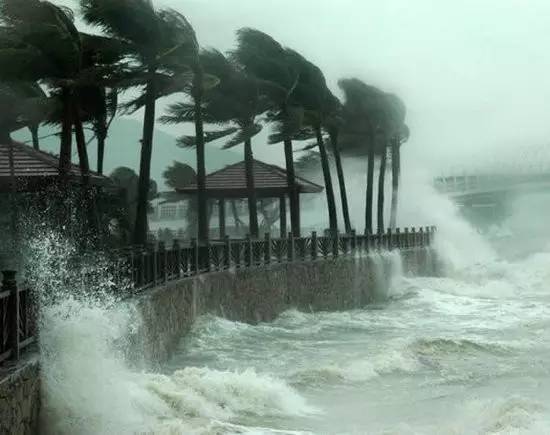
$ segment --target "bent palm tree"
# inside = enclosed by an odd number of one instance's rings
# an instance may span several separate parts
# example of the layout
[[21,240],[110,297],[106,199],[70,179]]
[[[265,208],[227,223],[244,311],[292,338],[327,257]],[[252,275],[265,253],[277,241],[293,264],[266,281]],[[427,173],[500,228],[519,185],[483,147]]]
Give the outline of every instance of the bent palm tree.
[[399,185],[401,166],[400,148],[402,144],[408,140],[410,133],[408,126],[405,124],[406,112],[406,107],[402,100],[397,95],[389,94],[387,98],[392,125],[391,152],[392,174],[392,196],[391,203],[390,226],[393,231],[397,226],[397,210],[399,194]]
[[365,232],[372,234],[373,228],[374,169],[376,156],[379,151],[377,144],[377,132],[382,121],[382,114],[380,105],[381,91],[374,87],[368,85],[356,78],[344,79],[339,81],[339,87],[343,90],[345,98],[343,113],[344,120],[340,135],[342,153],[355,157],[367,157],[367,174],[365,212]]
[[289,191],[291,230],[295,236],[300,236],[300,214],[293,155],[293,137],[301,127],[303,115],[303,110],[296,103],[291,101],[291,95],[298,82],[299,72],[292,63],[291,53],[270,36],[258,30],[249,28],[242,28],[237,33],[237,47],[233,54],[234,59],[243,66],[244,72],[257,78],[260,87],[265,94],[269,96],[272,112],[267,118],[275,124],[275,133],[270,136],[270,143],[284,142],[284,149],[287,183]]
[[[225,126],[223,130],[207,132],[205,136],[205,142],[217,140],[229,135],[236,134],[224,146],[224,150],[244,143],[244,154],[249,214],[249,232],[254,237],[258,237],[258,219],[256,195],[253,170],[253,156],[251,142],[252,138],[262,130],[262,126],[256,122],[256,117],[266,111],[268,107],[266,100],[262,95],[257,79],[244,73],[235,63],[228,59],[220,52],[216,50],[206,50],[201,53],[201,64],[206,72],[215,76],[219,81],[218,85],[204,94],[202,113],[208,123]],[[165,122],[172,123],[189,120],[189,116],[185,111],[185,106],[177,104],[169,107],[169,114],[161,119]],[[181,146],[188,147],[197,145],[197,138],[193,136],[183,136],[179,141]]]
[[288,49],[293,67],[299,72],[299,79],[290,97],[292,101],[296,101],[299,106],[303,107],[305,111],[304,118],[304,125],[313,132],[320,155],[326,194],[329,220],[329,229],[333,234],[337,234],[338,228],[335,199],[328,156],[322,132],[323,126],[330,110],[332,101],[332,95],[328,89],[325,78],[321,70],[298,53]]
[[75,111],[74,87],[82,80],[81,58],[82,54],[81,41],[70,11],[55,5],[48,1],[30,0],[23,2],[16,0],[1,0],[0,5],[2,19],[6,26],[6,32],[2,32],[0,46],[0,62],[3,66],[0,77],[5,80],[23,80],[32,82],[45,81],[59,99],[62,107],[62,129],[59,164],[62,178],[66,177],[69,169],[71,157],[73,116]]
[[123,2],[116,0],[80,0],[84,18],[89,24],[99,27],[110,37],[122,41],[127,47],[128,65],[118,84],[124,83],[145,88],[142,95],[144,108],[137,209],[133,239],[135,244],[145,244],[147,235],[147,203],[149,191],[151,162],[153,147],[156,101],[159,96],[158,86],[161,81],[171,80],[171,76],[165,73],[175,64],[182,64],[175,59],[186,55],[189,44],[194,44],[194,35],[189,35],[188,24],[184,17],[172,10],[156,10],[150,0],[131,0]]
[[324,126],[329,135],[337,171],[337,175],[340,193],[342,211],[346,233],[350,234],[352,230],[349,212],[349,208],[347,194],[345,179],[340,151],[340,146],[338,140],[343,122],[342,113],[343,108],[338,98],[331,94],[328,101],[327,108],[327,115],[325,119]]

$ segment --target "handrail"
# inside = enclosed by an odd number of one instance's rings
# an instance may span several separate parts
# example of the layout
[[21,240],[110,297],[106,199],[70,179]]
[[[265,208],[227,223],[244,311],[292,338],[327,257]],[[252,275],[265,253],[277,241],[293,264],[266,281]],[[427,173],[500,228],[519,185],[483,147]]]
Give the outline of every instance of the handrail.
[[[429,247],[436,231],[435,227],[414,228],[384,232],[383,233],[358,235],[356,233],[319,236],[315,231],[308,237],[294,237],[290,232],[286,238],[271,238],[270,233],[259,239],[250,238],[214,240],[200,244],[194,239],[185,244],[176,239],[169,248],[162,242],[145,246],[135,246],[111,251],[106,254],[111,260],[110,272],[117,283],[130,283],[130,288],[134,293],[171,282],[207,273],[250,268],[268,267],[274,264],[313,261],[324,261],[357,254],[386,250]],[[31,300],[31,292],[25,288],[18,289],[15,271],[3,271],[3,280],[0,289],[0,366],[8,360],[18,360],[21,352],[34,341],[36,330],[36,312]]]

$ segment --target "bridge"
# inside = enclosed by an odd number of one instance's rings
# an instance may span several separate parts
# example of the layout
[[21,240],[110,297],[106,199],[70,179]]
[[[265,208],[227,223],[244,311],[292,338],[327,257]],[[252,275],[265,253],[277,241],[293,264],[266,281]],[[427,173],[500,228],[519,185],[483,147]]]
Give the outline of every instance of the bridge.
[[502,173],[467,175],[439,177],[434,180],[434,185],[437,191],[449,197],[460,207],[463,214],[475,223],[484,226],[501,220],[508,216],[510,204],[518,196],[524,194],[546,192],[550,193],[550,171],[546,172],[520,173]]
[[476,203],[483,204],[488,201],[500,198],[503,196],[516,195],[521,193],[542,192],[546,191],[550,193],[550,172],[543,173],[523,174],[486,174],[439,177],[435,179],[435,186],[438,191],[445,194],[461,205],[475,205]]

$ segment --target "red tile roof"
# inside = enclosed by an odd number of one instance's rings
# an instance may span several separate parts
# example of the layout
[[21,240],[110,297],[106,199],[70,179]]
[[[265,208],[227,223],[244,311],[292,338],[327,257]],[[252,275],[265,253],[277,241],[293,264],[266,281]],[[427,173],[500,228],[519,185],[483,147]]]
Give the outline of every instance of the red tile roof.
[[[229,166],[206,176],[206,188],[207,192],[215,192],[222,195],[226,193],[232,196],[236,196],[240,194],[246,197],[246,180],[245,161],[240,162]],[[254,160],[253,165],[253,169],[255,188],[260,195],[264,191],[280,191],[280,195],[286,193],[288,189],[286,170],[277,166]],[[323,187],[300,177],[296,177],[296,183],[300,193],[317,193],[322,191]],[[177,191],[183,193],[196,193],[197,189],[196,183],[176,188]]]
[[[55,181],[59,176],[59,162],[57,157],[51,154],[41,151],[36,150],[27,145],[15,141],[10,144],[0,144],[0,191],[5,191],[10,190],[11,186],[12,176],[16,176],[17,190],[29,190],[40,189],[44,182]],[[81,176],[81,172],[78,165],[72,164],[69,173],[69,177],[77,181]],[[94,172],[91,172],[91,184],[102,184],[108,179]],[[13,172],[12,174],[11,157],[13,157]]]

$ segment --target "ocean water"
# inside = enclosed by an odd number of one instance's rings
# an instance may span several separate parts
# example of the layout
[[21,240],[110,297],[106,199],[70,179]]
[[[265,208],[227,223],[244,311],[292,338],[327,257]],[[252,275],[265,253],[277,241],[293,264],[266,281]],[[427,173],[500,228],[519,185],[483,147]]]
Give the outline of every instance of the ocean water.
[[[274,323],[252,326],[212,316],[200,317],[190,334],[181,341],[173,358],[157,374],[131,370],[118,351],[121,337],[140,322],[130,307],[104,298],[75,297],[72,292],[44,306],[41,317],[44,409],[41,425],[51,434],[444,434],[550,434],[550,304],[550,245],[540,231],[527,237],[512,216],[507,228],[495,228],[489,236],[481,236],[456,216],[449,226],[441,228],[435,245],[446,266],[443,278],[418,278],[404,275],[394,257],[389,290],[373,305],[351,311],[331,313],[284,312]],[[44,250],[50,255],[54,248]]]

